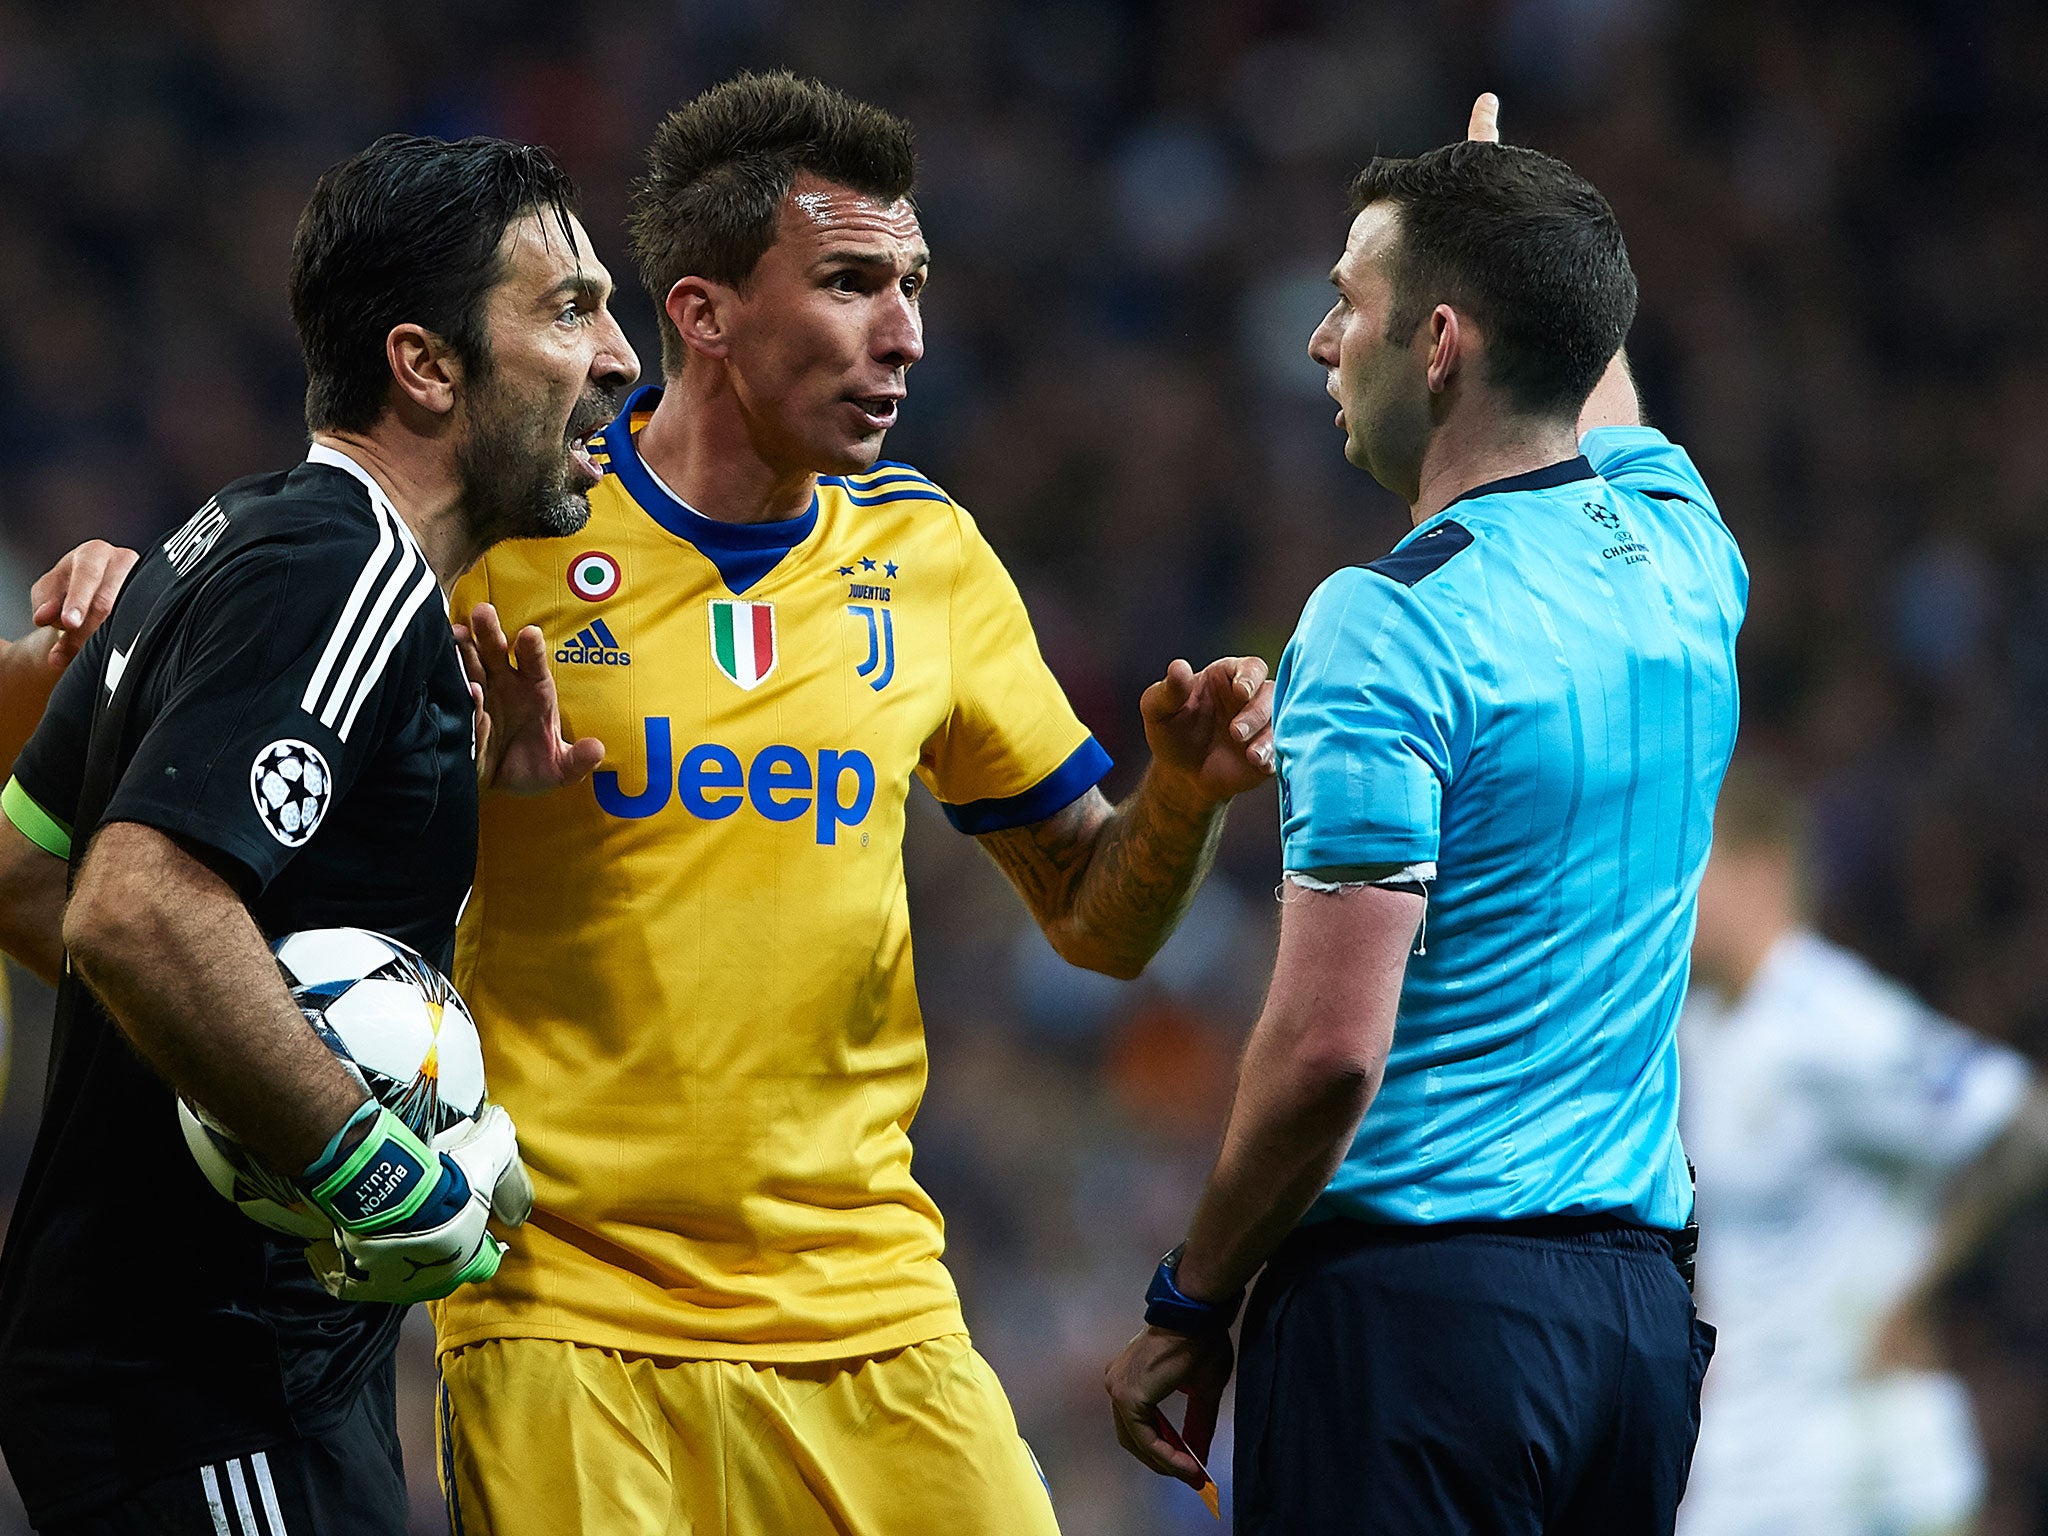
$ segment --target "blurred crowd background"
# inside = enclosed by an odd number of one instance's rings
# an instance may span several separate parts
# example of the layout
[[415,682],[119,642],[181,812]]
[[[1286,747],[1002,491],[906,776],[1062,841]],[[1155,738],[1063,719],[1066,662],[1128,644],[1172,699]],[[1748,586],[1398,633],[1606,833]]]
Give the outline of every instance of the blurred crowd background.
[[[0,6],[0,625],[23,632],[27,580],[87,535],[140,544],[166,532],[224,481],[300,455],[302,376],[283,292],[292,223],[318,171],[386,130],[496,134],[550,145],[582,184],[586,222],[625,288],[618,305],[644,360],[660,352],[619,231],[641,149],[662,112],[736,68],[787,65],[899,110],[919,132],[922,217],[935,254],[926,357],[888,454],[919,464],[974,511],[1024,587],[1050,660],[1130,783],[1143,757],[1136,696],[1173,656],[1277,651],[1321,575],[1380,554],[1405,530],[1404,510],[1345,463],[1305,340],[1326,304],[1350,174],[1375,151],[1414,152],[1460,135],[1475,92],[1501,91],[1506,137],[1563,155],[1605,190],[1620,214],[1643,286],[1631,351],[1651,417],[1694,452],[1746,550],[1755,584],[1742,650],[1745,738],[1788,754],[1817,784],[1823,925],[1977,1030],[2048,1053],[2048,12],[2023,0],[1444,0],[845,0],[129,0]],[[1275,930],[1276,810],[1270,790],[1238,805],[1215,879],[1148,978],[1125,986],[1066,969],[991,867],[924,802],[907,853],[933,1064],[916,1169],[950,1217],[951,1258],[979,1344],[1004,1376],[1072,1536],[1154,1536],[1215,1529],[1187,1489],[1153,1479],[1114,1448],[1100,1382],[1159,1253],[1180,1237],[1225,1108],[1235,1051],[1256,1009]],[[2027,1217],[1985,1263],[1953,1339],[1979,1397],[1992,1467],[1986,1536],[2048,1528],[2048,1220]],[[40,1097],[48,997],[16,972],[17,1043],[0,1129],[0,1212],[20,1175]],[[424,1319],[406,1353],[416,1531],[445,1531],[432,1485]],[[0,1534],[26,1528],[0,1478]]]

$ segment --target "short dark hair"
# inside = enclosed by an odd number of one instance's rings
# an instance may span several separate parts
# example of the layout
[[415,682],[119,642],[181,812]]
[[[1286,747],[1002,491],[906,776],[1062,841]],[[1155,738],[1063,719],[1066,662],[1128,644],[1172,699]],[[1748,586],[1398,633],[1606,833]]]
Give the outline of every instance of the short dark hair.
[[1636,310],[1638,288],[1617,219],[1601,193],[1561,161],[1527,148],[1464,140],[1410,159],[1376,158],[1351,186],[1353,215],[1377,202],[1391,202],[1400,214],[1387,338],[1404,344],[1438,303],[1449,303],[1477,320],[1486,338],[1486,380],[1528,415],[1576,415],[1625,339]]
[[681,367],[681,339],[665,310],[666,297],[677,281],[692,275],[742,289],[776,236],[783,204],[799,172],[806,172],[889,204],[909,196],[915,184],[916,160],[911,129],[902,118],[788,71],[739,74],[686,103],[661,122],[647,154],[648,173],[637,183],[629,224],[634,258],[660,318],[665,369]]
[[429,137],[390,134],[324,172],[296,225],[289,296],[307,371],[306,419],[310,430],[368,430],[386,408],[391,377],[385,354],[385,339],[396,325],[415,322],[448,342],[469,371],[480,376],[490,368],[484,316],[489,291],[502,276],[500,247],[506,228],[527,213],[549,213],[574,251],[574,185],[544,149],[478,136],[452,142]]

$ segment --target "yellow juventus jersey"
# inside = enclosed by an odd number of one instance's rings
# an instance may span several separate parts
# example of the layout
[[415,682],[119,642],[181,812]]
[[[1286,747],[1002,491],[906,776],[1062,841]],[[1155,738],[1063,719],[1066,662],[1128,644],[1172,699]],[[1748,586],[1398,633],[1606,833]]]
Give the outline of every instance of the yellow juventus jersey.
[[787,1361],[878,1354],[962,1328],[937,1210],[911,1177],[909,1128],[926,1082],[926,1051],[914,980],[900,843],[911,776],[921,778],[964,832],[984,832],[1039,821],[1081,796],[1110,766],[1044,664],[1016,588],[968,515],[926,477],[901,464],[819,484],[809,512],[789,522],[741,527],[705,519],[664,490],[631,443],[659,391],[643,388],[592,446],[608,473],[591,494],[592,521],[576,539],[500,544],[457,590],[456,613],[490,600],[509,629],[536,622],[548,637],[568,734],[599,736],[607,753],[592,781],[540,798],[487,797],[477,883],[461,928],[456,979],[482,1030],[490,1090],[514,1116],[538,1201],[495,1278],[435,1304],[443,1349],[491,1337],[545,1337],[667,1357]]

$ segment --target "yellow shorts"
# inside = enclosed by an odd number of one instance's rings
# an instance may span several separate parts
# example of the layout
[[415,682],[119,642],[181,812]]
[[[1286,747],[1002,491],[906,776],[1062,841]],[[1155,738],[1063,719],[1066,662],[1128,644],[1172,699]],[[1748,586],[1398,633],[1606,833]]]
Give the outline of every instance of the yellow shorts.
[[440,1476],[456,1536],[959,1536],[1058,1536],[1047,1488],[995,1375],[964,1335],[956,1333],[871,1359],[771,1365],[719,1360],[670,1361],[541,1339],[488,1340],[441,1355]]

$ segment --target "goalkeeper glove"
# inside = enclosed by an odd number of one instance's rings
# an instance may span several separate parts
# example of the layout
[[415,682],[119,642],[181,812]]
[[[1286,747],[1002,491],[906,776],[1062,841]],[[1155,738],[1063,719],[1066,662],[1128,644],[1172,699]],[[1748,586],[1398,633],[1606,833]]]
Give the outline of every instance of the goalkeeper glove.
[[485,1226],[491,1214],[510,1225],[523,1223],[532,1206],[532,1186],[519,1159],[513,1123],[502,1107],[490,1104],[478,1118],[449,1129],[428,1147],[390,1110],[372,1100],[361,1107],[298,1181],[311,1200],[334,1223],[333,1237],[308,1244],[307,1259],[325,1289],[338,1299],[403,1304],[440,1298],[463,1284],[494,1275],[506,1247]]

